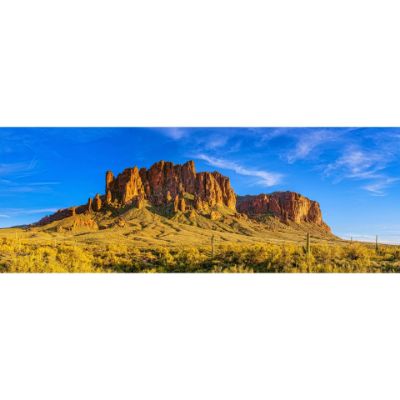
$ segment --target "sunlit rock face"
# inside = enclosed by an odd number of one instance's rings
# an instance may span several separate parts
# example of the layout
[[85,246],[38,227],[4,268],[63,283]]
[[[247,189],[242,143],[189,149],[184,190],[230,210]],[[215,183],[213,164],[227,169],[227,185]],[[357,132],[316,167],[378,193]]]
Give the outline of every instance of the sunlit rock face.
[[195,213],[206,214],[213,220],[217,220],[222,216],[218,211],[218,207],[226,207],[229,214],[233,213],[241,218],[259,219],[265,216],[277,217],[283,223],[293,222],[298,224],[311,223],[330,233],[330,229],[323,221],[319,203],[294,192],[277,192],[270,194],[263,194],[252,196],[236,196],[229,179],[218,172],[197,172],[193,160],[181,165],[176,165],[171,162],[159,161],[148,169],[135,167],[126,169],[115,177],[111,171],[107,171],[105,177],[105,194],[90,198],[85,205],[61,210],[50,216],[44,218],[37,224],[42,225],[84,213],[91,217],[99,213],[129,207],[141,209],[149,205],[153,207],[159,207],[171,213],[186,213],[194,218]]
[[285,223],[291,221],[299,224],[304,223],[312,223],[324,228],[328,231],[331,229],[324,223],[319,203],[297,193],[293,192],[276,192],[271,194],[263,194],[252,196],[238,196],[237,201],[237,210],[241,213],[243,213],[252,218],[264,215],[268,215],[276,217]]
[[[159,161],[148,169],[142,167],[139,172],[138,167],[125,169],[121,174],[114,178],[111,172],[106,173],[106,184],[107,204],[115,202],[124,205],[131,204],[134,199],[140,196],[149,201],[152,205],[159,206],[169,203],[173,200],[176,204],[178,195],[179,203],[175,208],[183,211],[186,207],[200,209],[205,207],[222,206],[235,210],[236,204],[236,196],[230,184],[230,180],[217,172],[206,172],[196,173],[194,162],[190,161],[182,165],[175,165],[171,162]],[[193,205],[184,200],[185,193],[193,196]]]

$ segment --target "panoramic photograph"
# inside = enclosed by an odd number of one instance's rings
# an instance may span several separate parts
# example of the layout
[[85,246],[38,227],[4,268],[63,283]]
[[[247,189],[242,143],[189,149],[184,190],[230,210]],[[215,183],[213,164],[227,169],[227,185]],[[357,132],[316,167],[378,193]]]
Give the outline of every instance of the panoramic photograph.
[[0,271],[6,273],[94,272],[143,273],[346,273],[400,272],[400,191],[399,180],[400,128],[163,128],[0,128]]

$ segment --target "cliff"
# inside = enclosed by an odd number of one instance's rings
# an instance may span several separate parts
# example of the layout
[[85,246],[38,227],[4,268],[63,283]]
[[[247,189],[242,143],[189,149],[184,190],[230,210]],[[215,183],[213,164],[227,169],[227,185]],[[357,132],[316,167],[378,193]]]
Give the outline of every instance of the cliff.
[[88,214],[93,217],[98,216],[113,210],[123,210],[131,208],[143,208],[147,204],[163,212],[174,213],[185,213],[189,210],[192,220],[196,212],[207,216],[212,220],[218,219],[220,215],[216,209],[218,207],[227,208],[228,214],[236,215],[237,218],[246,217],[259,220],[265,216],[272,216],[285,223],[293,222],[297,224],[310,223],[321,227],[323,231],[330,232],[330,228],[323,222],[322,215],[319,204],[299,194],[292,192],[278,192],[270,194],[262,194],[254,196],[236,196],[229,179],[218,172],[203,172],[197,173],[193,160],[181,165],[175,165],[171,162],[161,161],[154,164],[148,169],[135,167],[126,169],[116,177],[111,171],[107,171],[105,177],[105,194],[89,198],[86,205],[60,210],[56,213],[41,220],[37,225],[46,225],[52,222],[83,214]]
[[225,206],[235,211],[236,205],[236,196],[230,185],[229,178],[223,176],[217,172],[206,172],[196,173],[194,162],[190,161],[182,165],[175,165],[171,162],[160,161],[147,170],[146,168],[128,168],[115,178],[109,170],[106,174],[106,203],[121,206],[136,204],[142,200],[146,200],[155,206],[160,206],[174,203],[181,212],[185,208],[203,209],[218,206]]
[[182,165],[175,165],[171,162],[161,161],[156,163],[148,169],[135,167],[126,169],[115,177],[111,171],[106,171],[105,182],[105,194],[101,196],[97,194],[93,199],[89,198],[85,206],[76,207],[60,210],[56,213],[39,221],[38,225],[43,225],[72,216],[76,214],[99,212],[111,208],[120,208],[128,206],[142,208],[146,201],[155,207],[168,206],[176,212],[180,211],[195,210],[205,213],[210,213],[215,206],[221,206],[236,211],[236,196],[230,184],[230,179],[217,172],[196,172],[194,162],[189,161]]
[[262,216],[271,216],[276,217],[282,222],[287,223],[290,221],[300,224],[305,223],[311,223],[321,227],[330,233],[330,228],[324,223],[319,203],[294,192],[276,192],[271,194],[263,194],[252,196],[238,196],[237,201],[237,208],[238,212],[243,213],[252,218],[256,218]]

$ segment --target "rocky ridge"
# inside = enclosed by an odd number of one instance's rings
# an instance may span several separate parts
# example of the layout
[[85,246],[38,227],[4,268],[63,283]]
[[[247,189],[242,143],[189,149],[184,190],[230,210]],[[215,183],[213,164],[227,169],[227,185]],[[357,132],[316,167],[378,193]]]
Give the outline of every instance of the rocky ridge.
[[225,206],[235,211],[236,205],[236,196],[230,185],[229,178],[223,176],[217,172],[206,172],[196,173],[194,162],[190,161],[182,165],[175,165],[171,162],[161,161],[153,165],[150,169],[142,168],[140,170],[136,167],[126,169],[115,178],[110,170],[106,174],[105,203],[119,206],[134,205],[138,206],[143,205],[143,201],[147,200],[154,206],[160,206],[173,203],[175,211],[186,211],[186,208],[201,210],[216,206]]
[[291,192],[277,192],[270,194],[262,194],[255,196],[237,196],[231,186],[229,178],[222,175],[218,172],[196,172],[194,161],[189,161],[182,165],[175,165],[171,162],[161,161],[156,163],[148,169],[135,167],[126,169],[116,177],[111,171],[106,171],[105,182],[105,195],[98,194],[93,198],[89,198],[86,205],[64,209],[39,221],[37,225],[44,225],[73,216],[80,214],[95,214],[115,209],[134,208],[142,208],[148,205],[152,207],[168,209],[172,213],[188,213],[193,216],[195,212],[209,216],[211,220],[218,219],[218,208],[224,208],[233,214],[253,219],[258,219],[262,216],[274,217],[285,223],[292,222],[298,224],[311,223],[330,233],[329,228],[323,221],[319,204],[299,194]]
[[311,223],[321,227],[330,232],[330,228],[323,222],[322,214],[319,203],[297,193],[288,191],[286,192],[275,192],[271,194],[262,194],[251,196],[238,196],[237,201],[237,211],[247,215],[251,218],[258,218],[261,216],[270,216],[278,218],[283,223],[293,222],[298,224],[307,223]]

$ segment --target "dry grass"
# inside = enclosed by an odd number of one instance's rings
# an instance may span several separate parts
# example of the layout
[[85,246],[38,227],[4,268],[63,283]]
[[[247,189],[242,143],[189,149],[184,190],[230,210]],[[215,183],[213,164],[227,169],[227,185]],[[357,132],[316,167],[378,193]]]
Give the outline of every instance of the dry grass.
[[373,245],[366,244],[337,242],[313,244],[311,254],[306,253],[303,245],[291,243],[276,244],[272,243],[245,244],[216,244],[213,257],[211,246],[182,246],[178,247],[156,246],[136,246],[134,242],[128,243],[115,241],[108,243],[100,243],[77,241],[66,237],[60,242],[57,237],[44,239],[40,236],[33,238],[15,236],[14,230],[14,238],[10,237],[0,239],[0,272],[229,272],[233,273],[272,272],[281,272],[285,273],[300,272],[400,272],[400,246],[381,246],[377,254]]
[[[398,272],[400,268],[400,246],[382,246],[377,254],[373,245],[345,242],[313,225],[284,225],[273,219],[263,222],[257,222],[235,215],[229,210],[219,209],[219,220],[212,220],[205,215],[189,213],[172,215],[157,213],[149,209],[129,209],[120,213],[92,214],[75,216],[41,227],[0,229],[0,271],[5,272],[235,272]],[[312,253],[307,255],[304,248],[306,232],[312,233]],[[211,239],[214,235],[214,256],[211,249]]]

